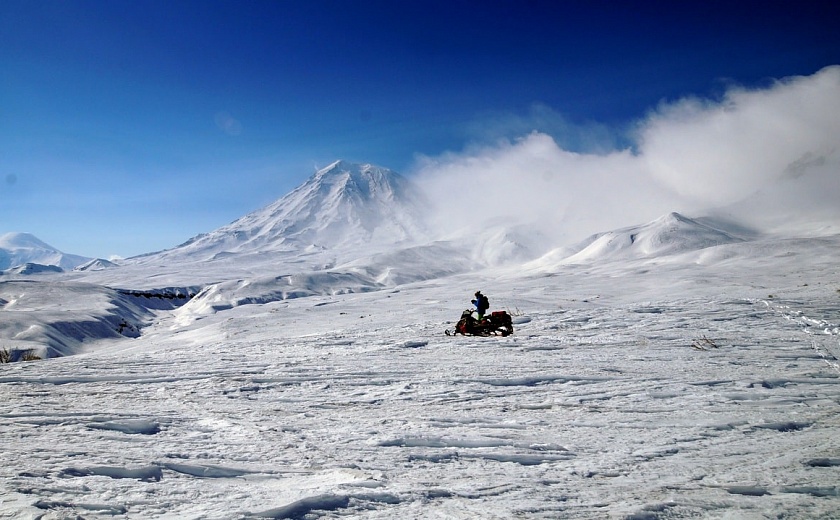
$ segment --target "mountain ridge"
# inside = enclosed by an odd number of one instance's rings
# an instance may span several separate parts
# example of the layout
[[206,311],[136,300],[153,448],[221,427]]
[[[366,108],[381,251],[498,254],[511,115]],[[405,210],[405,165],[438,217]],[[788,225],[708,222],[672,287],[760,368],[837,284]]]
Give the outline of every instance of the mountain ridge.
[[19,232],[10,232],[0,236],[0,270],[4,270],[18,267],[28,264],[38,264],[48,266],[55,266],[65,270],[70,270],[91,260],[91,258],[62,252],[54,247],[44,242],[31,233]]
[[[510,219],[452,233],[430,227],[426,221],[427,202],[415,182],[393,171],[367,163],[360,164],[339,160],[319,170],[286,195],[217,229],[196,236],[174,248],[112,263],[87,259],[76,264],[75,275],[102,284],[133,284],[132,288],[150,289],[162,284],[169,286],[203,286],[234,280],[253,280],[328,271],[353,276],[352,288],[390,286],[474,271],[496,266],[519,266],[528,269],[555,269],[563,265],[649,259],[670,256],[743,240],[743,229],[728,233],[726,225],[717,226],[712,219],[692,219],[674,212],[647,223],[595,234],[575,246],[553,247],[549,240],[527,225]],[[324,289],[328,292],[344,290],[336,284],[346,279],[339,275]],[[242,302],[254,297],[252,289],[236,288]],[[18,242],[38,245],[34,236],[20,235]],[[283,295],[310,293],[290,286]],[[154,267],[154,276],[148,276],[148,269]]]
[[358,164],[340,160],[318,171],[297,188],[264,207],[249,213],[211,232],[200,234],[171,249],[136,257],[132,260],[144,262],[149,259],[190,260],[213,261],[234,254],[295,253],[307,250],[312,253],[326,252],[340,256],[345,249],[358,248],[361,242],[367,250],[414,243],[425,234],[422,218],[422,196],[411,181],[392,170],[369,164]]
[[717,227],[708,219],[693,219],[676,212],[672,212],[647,223],[622,228],[592,235],[575,246],[555,249],[543,256],[528,263],[528,267],[546,267],[575,264],[589,264],[616,261],[623,261],[658,258],[679,255],[727,244],[746,241],[745,239]]

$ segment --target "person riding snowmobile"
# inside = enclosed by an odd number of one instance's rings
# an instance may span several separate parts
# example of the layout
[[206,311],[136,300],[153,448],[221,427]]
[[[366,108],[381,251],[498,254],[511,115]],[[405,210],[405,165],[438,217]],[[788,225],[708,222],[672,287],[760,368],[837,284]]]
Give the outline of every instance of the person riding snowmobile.
[[475,305],[477,314],[478,316],[477,320],[480,322],[483,318],[484,314],[489,308],[489,302],[488,298],[479,291],[475,292],[475,299],[470,302]]

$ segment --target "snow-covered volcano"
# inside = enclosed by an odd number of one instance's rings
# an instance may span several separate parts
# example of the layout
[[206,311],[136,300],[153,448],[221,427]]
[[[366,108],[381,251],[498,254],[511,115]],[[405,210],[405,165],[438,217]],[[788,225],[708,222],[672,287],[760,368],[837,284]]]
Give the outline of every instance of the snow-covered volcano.
[[389,249],[410,244],[423,235],[421,196],[408,179],[391,170],[368,164],[356,164],[343,161],[338,161],[316,173],[296,189],[266,207],[246,215],[229,224],[209,233],[196,236],[178,247],[149,256],[171,260],[202,261],[225,258],[230,255],[273,254],[328,251],[340,257],[342,251],[353,250]]
[[20,233],[12,232],[0,236],[0,270],[27,264],[36,264],[57,266],[63,269],[71,269],[90,260],[90,258],[64,253],[42,241],[30,233]]

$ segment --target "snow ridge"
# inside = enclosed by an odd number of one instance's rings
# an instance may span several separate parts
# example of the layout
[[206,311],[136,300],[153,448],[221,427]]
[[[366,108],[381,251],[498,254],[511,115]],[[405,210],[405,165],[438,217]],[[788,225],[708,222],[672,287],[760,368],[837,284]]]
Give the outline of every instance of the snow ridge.
[[727,232],[684,216],[673,211],[649,223],[597,234],[590,237],[579,245],[576,252],[563,259],[560,263],[569,264],[589,263],[600,261],[629,260],[633,259],[662,257],[680,254],[744,240]]

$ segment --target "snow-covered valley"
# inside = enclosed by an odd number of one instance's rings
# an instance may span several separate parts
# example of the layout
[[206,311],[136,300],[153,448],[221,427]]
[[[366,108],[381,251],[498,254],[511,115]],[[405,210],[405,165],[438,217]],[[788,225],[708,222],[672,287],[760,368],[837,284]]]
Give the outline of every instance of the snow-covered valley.
[[[266,254],[266,236],[230,225],[231,233],[214,232],[185,246],[201,244],[200,260],[182,249],[95,271],[5,275],[0,281],[0,342],[19,347],[52,342],[74,355],[0,365],[0,428],[2,432],[0,518],[629,518],[837,518],[840,514],[840,313],[840,236],[757,236],[742,239],[673,213],[648,224],[597,235],[576,248],[553,250],[528,261],[470,267],[471,255],[444,240],[381,252],[310,248],[282,256],[288,245],[279,239]],[[514,335],[506,337],[445,336],[478,289],[489,296],[492,309],[504,309],[514,316]],[[335,219],[319,217],[333,237],[344,236]],[[256,235],[261,246],[247,250]],[[171,261],[184,253],[190,262]],[[233,243],[238,254],[224,254]]]

